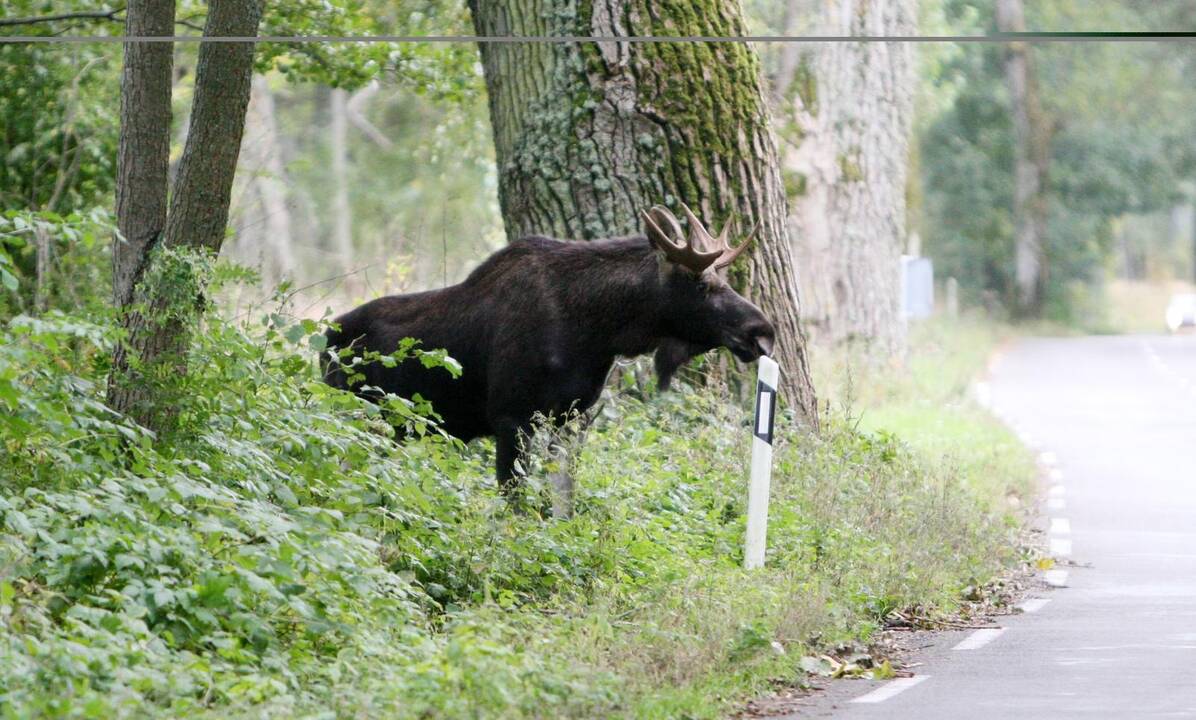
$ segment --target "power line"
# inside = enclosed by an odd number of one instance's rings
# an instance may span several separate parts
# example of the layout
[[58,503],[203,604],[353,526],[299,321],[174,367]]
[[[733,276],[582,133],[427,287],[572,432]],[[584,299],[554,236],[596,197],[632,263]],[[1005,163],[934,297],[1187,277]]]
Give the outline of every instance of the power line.
[[688,42],[717,44],[738,43],[997,43],[1023,42],[1038,43],[1081,42],[1196,42],[1196,31],[1076,31],[1072,32],[1026,32],[977,35],[840,36],[830,35],[802,36],[773,35],[725,36],[602,36],[580,35],[506,36],[442,35],[363,35],[347,36],[325,35],[233,37],[209,37],[194,35],[156,36],[38,36],[18,35],[0,36],[0,43],[214,43],[348,43],[363,44],[396,43],[414,44],[477,43],[500,44],[523,43],[677,43]]

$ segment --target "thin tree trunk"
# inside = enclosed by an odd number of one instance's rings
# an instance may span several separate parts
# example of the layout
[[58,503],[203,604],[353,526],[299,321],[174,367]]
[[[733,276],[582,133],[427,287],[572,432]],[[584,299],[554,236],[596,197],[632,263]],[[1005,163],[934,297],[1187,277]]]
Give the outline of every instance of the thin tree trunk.
[[[1016,306],[1021,315],[1037,315],[1041,310],[1044,264],[1044,240],[1047,209],[1045,195],[1049,158],[1049,129],[1044,117],[1033,72],[1029,44],[1020,41],[1010,43],[1006,49],[1005,64],[1006,80],[1009,88],[1014,135],[1014,217]],[[997,0],[996,15],[998,28],[1004,32],[1025,32],[1023,0]]]
[[46,228],[39,223],[34,226],[35,262],[34,311],[41,314],[47,309],[50,286],[49,274],[51,270],[51,249],[52,239]]
[[[913,46],[900,43],[826,43],[809,50],[803,81],[794,93],[786,92],[793,80],[778,73],[777,97],[790,96],[780,110],[793,120],[784,155],[784,166],[798,182],[790,182],[796,258],[806,317],[816,335],[833,342],[858,341],[878,357],[904,354],[906,326],[900,310],[900,257],[906,242],[906,192],[912,112]],[[917,28],[914,0],[830,0],[822,5],[816,28],[820,35],[909,35]]]
[[[190,129],[172,190],[169,210],[159,243],[166,249],[184,248],[216,255],[224,239],[232,186],[249,98],[255,45],[251,43],[203,43],[199,52]],[[202,278],[160,278],[161,283],[138,283],[140,272],[136,274],[125,302],[127,338],[118,351],[109,390],[109,405],[156,430],[168,428],[174,419],[172,398],[167,389],[185,370],[185,351],[189,337],[189,322],[202,307]],[[204,35],[210,37],[241,37],[256,36],[262,8],[257,0],[210,0]],[[152,236],[137,263],[143,269],[155,260]],[[122,122],[141,109],[122,104]],[[157,134],[168,138],[170,118],[167,114]],[[156,80],[169,98],[169,74]],[[164,179],[168,149],[159,158]],[[180,292],[195,289],[195,297],[178,297]],[[133,304],[145,308],[145,312],[128,307]]]
[[266,78],[255,74],[252,83],[252,93],[246,120],[246,140],[242,149],[243,165],[252,169],[254,174],[250,181],[261,215],[260,220],[248,234],[250,238],[258,237],[263,250],[268,250],[269,263],[263,263],[271,281],[276,282],[292,274],[295,266],[290,210],[287,202],[286,175],[279,138],[273,93]]
[[[112,244],[114,303],[120,310],[131,304],[134,287],[143,269],[148,248],[164,229],[166,220],[171,119],[171,78],[173,59],[173,44],[161,42],[148,43],[126,42],[121,87],[121,124],[117,164],[116,212],[119,235]],[[170,36],[174,34],[175,0],[132,0],[127,4],[125,32],[128,36]]]
[[334,198],[333,197],[334,245],[342,271],[348,271],[353,261],[352,219],[349,192],[347,135],[348,117],[347,103],[349,94],[341,88],[334,88],[330,94],[330,136],[331,170]]
[[[733,283],[757,302],[779,329],[776,355],[783,368],[783,389],[795,410],[810,426],[817,427],[817,410],[798,313],[797,285],[786,224],[785,199],[763,94],[758,59],[749,45],[736,43],[490,43],[479,45],[487,82],[499,173],[499,196],[508,238],[540,233],[581,240],[640,232],[636,211],[661,202],[675,208],[683,200],[713,226],[737,217],[741,231],[759,222],[758,241],[747,262],[732,271]],[[733,36],[746,34],[738,3],[730,0],[661,5],[643,0],[619,0],[593,4],[554,0],[470,0],[478,35]]]

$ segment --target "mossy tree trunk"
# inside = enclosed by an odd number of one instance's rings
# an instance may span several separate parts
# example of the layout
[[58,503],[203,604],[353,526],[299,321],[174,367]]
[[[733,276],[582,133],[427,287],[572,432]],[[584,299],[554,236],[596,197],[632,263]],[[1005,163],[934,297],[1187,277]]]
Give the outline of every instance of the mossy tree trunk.
[[[809,376],[804,337],[799,321],[797,283],[786,223],[786,206],[755,51],[742,43],[639,43],[612,41],[592,43],[483,43],[480,48],[488,89],[499,172],[499,198],[509,238],[536,233],[581,240],[640,232],[636,211],[661,202],[675,209],[684,201],[711,225],[719,226],[734,216],[744,230],[759,222],[757,248],[731,273],[736,286],[760,305],[778,327],[777,357],[783,368],[783,391],[810,426],[817,427],[816,397]],[[469,0],[478,35],[521,36],[735,36],[747,34],[737,0],[615,0],[595,4],[566,0]]]
[[[860,43],[823,43],[800,52],[798,45],[786,45],[774,82],[779,115],[789,121],[782,125],[783,166],[791,193],[794,246],[807,325],[816,339],[857,344],[875,358],[903,355],[907,328],[900,309],[900,257],[907,240],[906,199],[914,79],[912,45],[901,43]],[[916,31],[916,3],[912,0],[829,0],[818,8],[816,17],[803,19],[817,35],[910,35]],[[788,0],[795,7],[803,0]]]
[[[126,237],[137,241],[126,245],[118,241],[114,255],[115,296],[127,337],[116,348],[107,396],[111,407],[158,431],[169,426],[174,417],[173,400],[166,391],[185,369],[184,356],[188,340],[189,319],[202,309],[202,277],[185,263],[163,262],[161,250],[187,249],[214,256],[219,252],[227,224],[232,184],[241,143],[252,78],[254,47],[252,43],[203,43],[199,52],[190,129],[166,209],[166,178],[168,169],[171,83],[168,60],[162,73],[163,57],[170,58],[169,43],[129,43],[122,85],[121,140],[117,197],[118,225]],[[262,8],[259,0],[210,0],[204,36],[244,37],[257,35]],[[173,31],[173,0],[146,0],[129,4],[127,28],[130,35],[170,35]],[[152,102],[148,119],[138,100],[141,96]],[[166,53],[149,53],[155,47],[166,47]]]

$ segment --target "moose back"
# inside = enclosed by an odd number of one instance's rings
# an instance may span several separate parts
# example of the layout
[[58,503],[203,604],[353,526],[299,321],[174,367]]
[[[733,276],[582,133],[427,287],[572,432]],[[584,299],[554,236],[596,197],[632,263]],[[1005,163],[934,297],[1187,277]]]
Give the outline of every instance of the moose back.
[[354,370],[366,376],[354,389],[369,385],[406,398],[420,393],[443,419],[442,429],[463,440],[492,435],[496,440],[496,477],[504,492],[514,486],[515,466],[536,413],[559,418],[572,411],[583,411],[595,404],[616,357],[630,357],[654,351],[662,387],[682,362],[716,347],[727,347],[745,363],[772,352],[775,330],[759,309],[728,286],[722,272],[751,242],[732,249],[726,241],[729,225],[714,239],[686,206],[690,238],[683,238],[679,221],[667,209],[657,206],[642,214],[646,235],[573,243],[537,236],[521,239],[494,253],[459,284],[439,290],[378,298],[338,317],[327,334],[330,349],[324,359],[326,382],[348,389],[347,375],[337,358],[336,348],[392,353],[404,337],[417,339],[423,349],[445,349],[463,368],[459,379],[410,359],[392,367],[370,362]]

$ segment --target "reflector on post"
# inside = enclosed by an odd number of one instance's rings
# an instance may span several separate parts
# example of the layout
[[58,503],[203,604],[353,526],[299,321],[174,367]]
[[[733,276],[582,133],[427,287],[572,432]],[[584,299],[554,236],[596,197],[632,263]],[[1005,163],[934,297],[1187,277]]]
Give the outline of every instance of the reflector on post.
[[766,355],[759,358],[757,389],[753,427],[752,453],[745,542],[744,565],[747,569],[763,567],[765,556],[768,504],[770,488],[773,431],[775,416],[777,387],[779,383],[779,365]]

